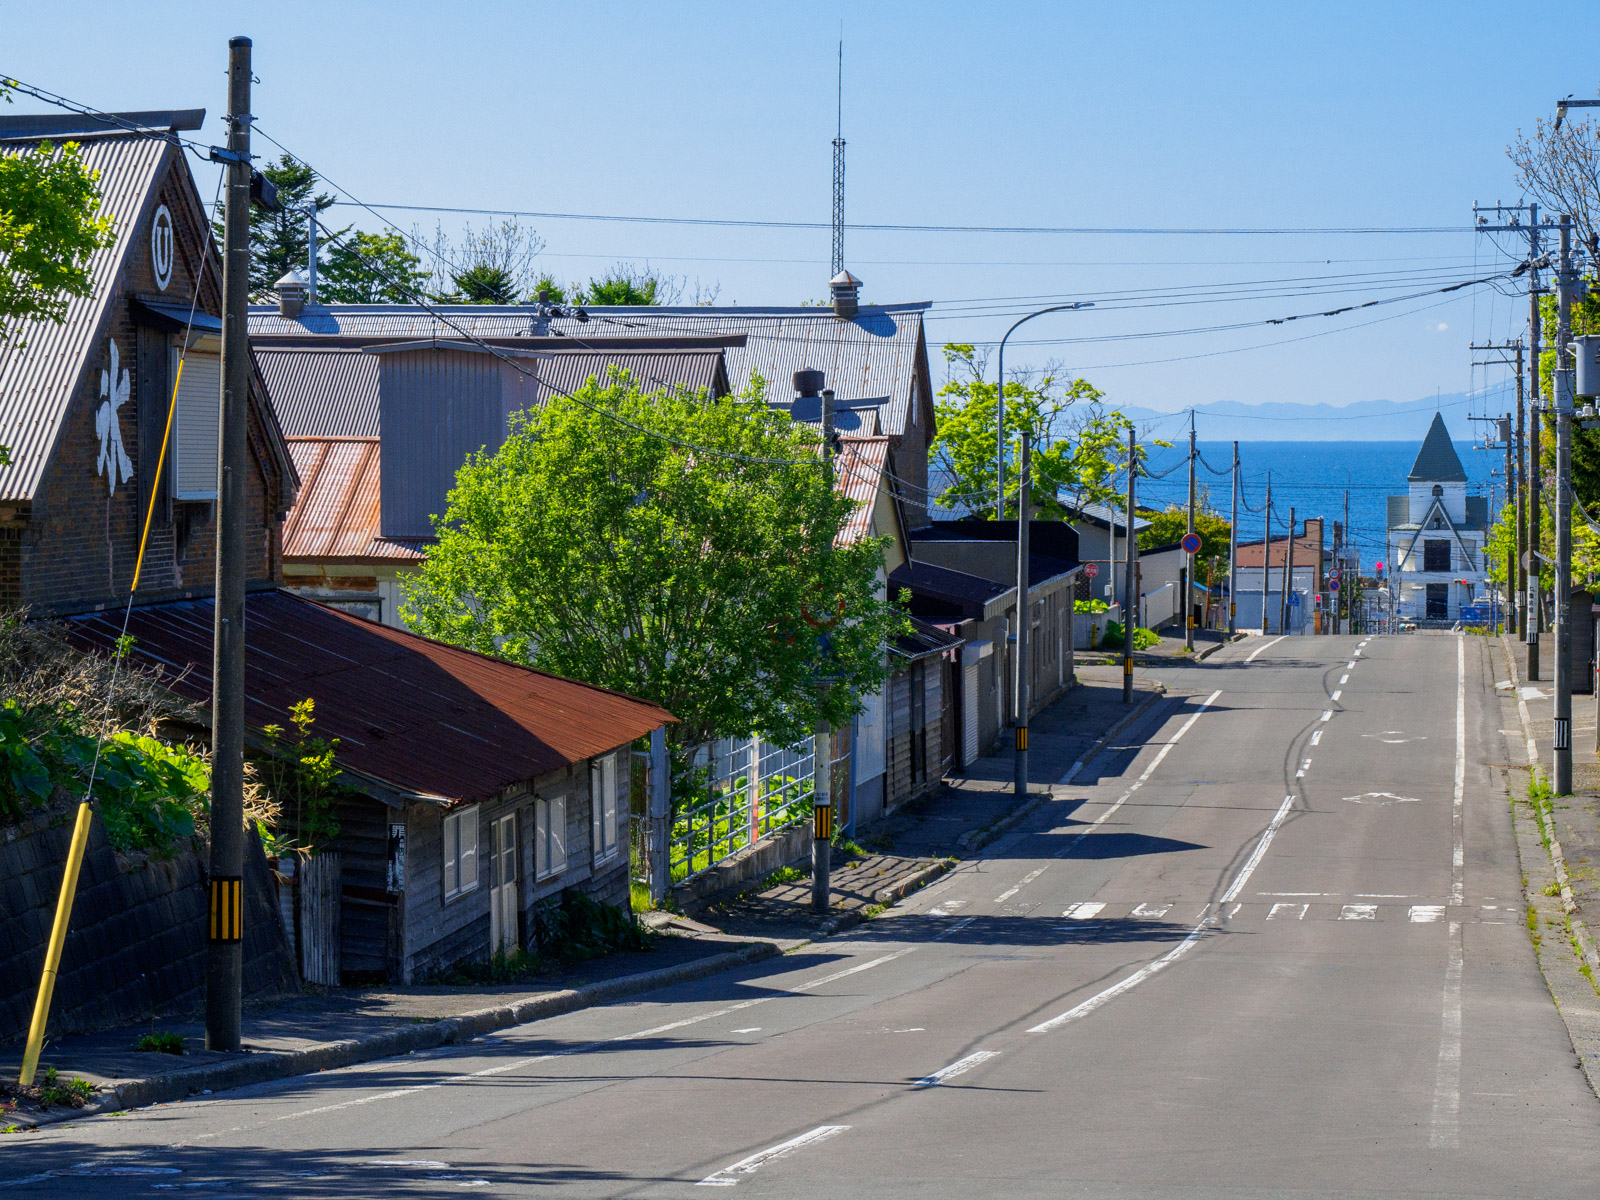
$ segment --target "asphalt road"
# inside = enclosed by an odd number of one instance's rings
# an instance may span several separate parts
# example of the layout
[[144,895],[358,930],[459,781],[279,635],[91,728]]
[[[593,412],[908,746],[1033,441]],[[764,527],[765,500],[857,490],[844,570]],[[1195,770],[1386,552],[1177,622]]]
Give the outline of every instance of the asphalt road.
[[[710,1186],[781,1197],[1052,1197],[1591,1196],[1600,1155],[1600,1104],[1588,1090],[1532,957],[1504,794],[1490,766],[1504,758],[1481,639],[1421,634],[1386,638],[1253,639],[1201,663],[1159,671],[1174,693],[1121,750],[1096,759],[1062,798],[973,861],[846,939],[627,1003],[535,1023],[468,1045],[0,1140],[0,1194],[61,1196],[397,1196],[446,1194],[705,1197]],[[1041,721],[1032,746],[1039,778],[1065,771]]]

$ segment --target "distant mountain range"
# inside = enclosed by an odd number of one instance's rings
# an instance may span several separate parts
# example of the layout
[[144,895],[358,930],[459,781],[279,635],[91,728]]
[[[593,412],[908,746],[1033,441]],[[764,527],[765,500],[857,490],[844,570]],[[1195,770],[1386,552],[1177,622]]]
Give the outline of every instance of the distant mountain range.
[[[1483,437],[1483,429],[1468,421],[1469,405],[1466,393],[1451,393],[1432,398],[1403,402],[1384,400],[1357,401],[1343,406],[1278,402],[1251,404],[1230,400],[1197,407],[1196,429],[1201,441],[1419,441],[1425,434],[1436,410],[1442,414],[1453,440],[1463,442]],[[1138,406],[1117,406],[1120,411],[1137,422],[1161,421],[1151,432],[1168,439],[1188,425],[1183,416]]]

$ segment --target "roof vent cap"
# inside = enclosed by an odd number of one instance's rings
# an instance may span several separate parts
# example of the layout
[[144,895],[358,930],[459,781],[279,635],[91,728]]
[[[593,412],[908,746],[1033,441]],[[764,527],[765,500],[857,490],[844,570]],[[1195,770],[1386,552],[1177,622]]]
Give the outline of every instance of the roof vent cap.
[[274,288],[278,296],[279,313],[281,317],[292,319],[300,317],[307,300],[308,288],[305,278],[297,269],[288,272],[275,283]]
[[859,310],[859,293],[863,282],[846,270],[842,270],[829,282],[830,294],[835,316],[844,319],[854,318]]
[[818,422],[822,418],[822,404],[821,391],[826,378],[824,371],[811,368],[805,368],[792,374],[796,397],[791,403],[790,414],[794,421]]

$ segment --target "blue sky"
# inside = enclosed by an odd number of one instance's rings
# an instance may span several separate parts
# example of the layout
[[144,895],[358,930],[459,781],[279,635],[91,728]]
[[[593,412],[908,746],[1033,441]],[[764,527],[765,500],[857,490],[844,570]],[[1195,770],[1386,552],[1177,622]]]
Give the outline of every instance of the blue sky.
[[[835,4],[734,4],[79,4],[10,7],[0,71],[103,108],[206,106],[208,136],[219,141],[227,36],[254,37],[259,126],[365,201],[573,212],[825,221],[828,215],[837,39],[844,20],[848,219],[861,222],[1098,227],[1466,227],[1473,202],[1516,198],[1504,146],[1565,94],[1594,95],[1597,6],[1547,2],[1529,17],[1492,4]],[[1177,286],[1237,295],[1235,284],[1341,275],[1321,294],[1126,309],[1105,296],[1093,312],[1039,318],[1011,343],[1007,365],[1061,361],[1123,402],[1170,410],[1223,399],[1343,402],[1500,388],[1504,374],[1471,369],[1470,340],[1517,334],[1527,305],[1485,289],[1290,326],[1172,336],[1169,331],[1311,311],[1466,279],[1506,260],[1470,233],[1339,235],[1045,235],[866,232],[848,234],[845,256],[872,300],[936,300],[929,329],[937,341],[997,339],[1010,313],[1076,296]],[[557,277],[585,278],[620,258],[720,287],[720,302],[795,304],[825,293],[828,232],[541,220],[535,224]],[[1353,289],[1362,272],[1387,272],[1387,292]],[[1162,336],[1068,344],[1053,339]],[[394,214],[406,229],[429,215]]]

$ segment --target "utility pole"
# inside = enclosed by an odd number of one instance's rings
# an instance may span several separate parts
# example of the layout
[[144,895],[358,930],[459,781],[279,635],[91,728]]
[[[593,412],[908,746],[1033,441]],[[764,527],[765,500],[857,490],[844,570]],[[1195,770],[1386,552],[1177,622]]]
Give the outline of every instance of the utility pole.
[[1230,638],[1236,634],[1237,537],[1239,494],[1239,465],[1238,442],[1234,440],[1231,491],[1230,543],[1229,554],[1230,559],[1229,574],[1229,605],[1227,629]]
[[1336,567],[1340,573],[1340,601],[1336,602],[1335,633],[1348,632],[1348,618],[1350,611],[1349,598],[1353,582],[1349,577],[1346,549],[1350,542],[1349,517],[1349,488],[1344,490],[1344,517],[1340,532],[1339,545],[1339,553],[1336,559]]
[[1571,584],[1571,425],[1573,398],[1572,370],[1567,358],[1570,333],[1570,306],[1575,283],[1571,251],[1571,216],[1563,214],[1559,221],[1558,319],[1554,381],[1557,451],[1555,510],[1556,540],[1555,564],[1556,656],[1554,679],[1553,791],[1557,795],[1571,794],[1571,681],[1570,658],[1571,630],[1570,598]]
[[[1505,455],[1505,504],[1515,505],[1516,487],[1515,444],[1513,438],[1513,417],[1509,412],[1504,419],[1502,427]],[[1508,611],[1503,615],[1506,629],[1514,628],[1516,596],[1517,568],[1517,548],[1514,540],[1507,553],[1505,597]],[[1521,391],[1520,352],[1519,346],[1518,390]],[[1513,521],[1516,512],[1513,508]]]
[[1133,696],[1133,664],[1134,630],[1138,615],[1136,568],[1136,538],[1134,529],[1136,493],[1135,483],[1138,469],[1134,428],[1130,425],[1128,433],[1128,464],[1127,505],[1125,531],[1125,599],[1123,609],[1124,641],[1123,652],[1123,703],[1131,703]]
[[1526,619],[1525,587],[1527,570],[1522,560],[1528,549],[1526,488],[1527,482],[1525,453],[1526,439],[1523,346],[1518,338],[1516,349],[1517,397],[1513,462],[1516,475],[1516,485],[1512,493],[1516,504],[1516,540],[1513,570],[1509,578],[1515,606],[1510,628],[1520,632]]
[[249,213],[252,169],[250,158],[251,39],[236,36],[229,41],[228,175],[224,238],[224,306],[216,545],[212,772],[205,1042],[207,1050],[238,1051],[242,1035],[242,962],[243,786],[245,627],[245,546],[248,472],[247,411],[250,366],[247,329],[249,274]]
[[1291,588],[1294,554],[1294,539],[1296,524],[1296,508],[1291,505],[1286,548],[1284,575],[1281,582],[1280,603],[1280,632],[1287,635],[1290,631],[1290,618],[1288,600]]
[[1263,568],[1261,596],[1261,631],[1264,636],[1269,632],[1268,608],[1269,594],[1271,523],[1271,474],[1270,469],[1267,473],[1264,513]]
[[[1185,648],[1191,652],[1194,648],[1195,637],[1191,597],[1195,574],[1196,555],[1186,552],[1185,557],[1184,579],[1182,583],[1182,609],[1185,627]],[[1196,438],[1194,409],[1190,408],[1190,418],[1188,472],[1188,499],[1186,533],[1192,535],[1195,531],[1196,479]]]
[[[834,834],[834,808],[831,785],[831,726],[826,718],[817,723],[814,737],[813,770],[812,909],[824,914],[830,908],[831,839]],[[830,387],[821,391],[822,453],[825,473],[831,487],[834,477],[835,393]]]
[[1017,584],[1018,613],[1015,713],[1015,768],[1014,793],[1024,799],[1028,793],[1028,736],[1031,701],[1031,601],[1029,587],[1030,526],[1031,520],[1031,434],[1025,425],[1021,432],[1020,472],[1018,481],[1019,497]]

